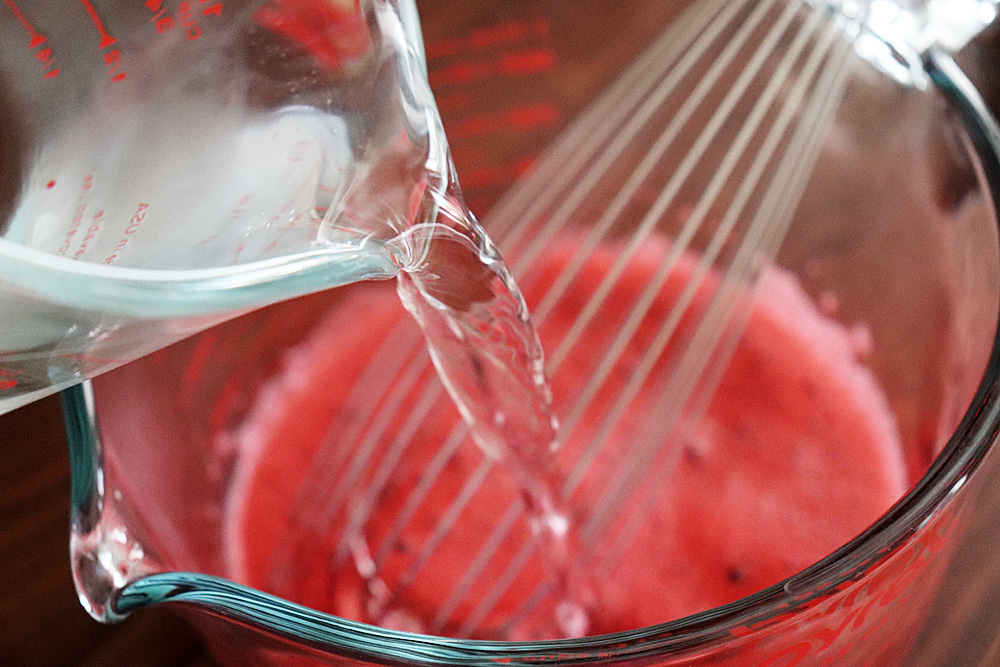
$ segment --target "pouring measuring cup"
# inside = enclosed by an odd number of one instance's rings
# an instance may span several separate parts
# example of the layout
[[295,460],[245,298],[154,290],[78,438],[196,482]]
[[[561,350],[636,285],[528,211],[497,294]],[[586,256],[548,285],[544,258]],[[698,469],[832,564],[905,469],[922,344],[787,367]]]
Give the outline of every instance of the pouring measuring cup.
[[124,363],[252,307],[359,280],[391,277],[420,252],[421,243],[399,238],[413,223],[434,219],[436,199],[449,182],[447,149],[423,70],[423,50],[412,0],[305,0],[93,2],[86,0],[55,4],[36,0],[5,0],[0,7],[0,395],[0,413]]

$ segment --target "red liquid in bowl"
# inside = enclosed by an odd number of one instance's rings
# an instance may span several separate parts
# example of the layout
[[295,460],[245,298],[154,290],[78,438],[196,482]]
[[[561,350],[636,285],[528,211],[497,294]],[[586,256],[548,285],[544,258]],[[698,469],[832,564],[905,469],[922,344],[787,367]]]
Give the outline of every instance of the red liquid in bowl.
[[[672,472],[655,483],[652,495],[637,493],[622,507],[621,522],[638,510],[643,518],[617,565],[587,576],[591,634],[628,630],[664,622],[736,600],[794,574],[860,533],[905,492],[907,483],[901,445],[887,403],[869,370],[858,359],[865,352],[856,333],[820,313],[789,274],[772,268],[765,275],[745,332],[703,417],[689,436],[671,446],[684,448]],[[313,461],[356,460],[359,438],[365,392],[355,390],[384,339],[406,315],[389,285],[359,285],[333,309],[303,343],[288,352],[283,370],[261,391],[251,419],[236,436],[239,453],[235,480],[226,509],[226,552],[230,578],[337,615],[421,632],[458,633],[471,616],[479,613],[475,636],[534,637],[532,629],[505,626],[548,573],[543,558],[531,557],[488,612],[478,608],[531,534],[526,520],[514,525],[496,554],[457,602],[450,599],[519,492],[507,474],[494,467],[421,568],[413,565],[483,457],[468,438],[437,474],[427,471],[460,417],[445,397],[440,397],[412,435],[403,435],[408,408],[397,412],[375,448],[403,436],[409,444],[376,498],[363,529],[363,556],[379,560],[378,582],[395,591],[388,611],[372,619],[364,588],[373,584],[358,573],[358,551],[343,556],[345,516],[365,503],[366,482],[348,493],[343,509],[318,530],[302,528],[333,505],[329,498],[310,504],[301,497]],[[571,354],[551,376],[556,414],[565,415],[668,250],[665,242],[652,238],[642,247]],[[563,443],[560,459],[566,473],[623,390],[638,359],[693,272],[697,259],[685,254],[669,278],[609,378]],[[606,500],[608,470],[631,455],[635,434],[629,424],[647,422],[650,405],[640,393],[570,499],[578,525]],[[610,244],[595,251],[538,331],[546,351],[555,348],[621,250]],[[580,245],[571,239],[552,244],[523,285],[530,306],[571,260]],[[425,474],[437,476],[402,531],[393,526]],[[582,568],[615,543],[577,537],[576,550],[589,553]],[[719,277],[711,273],[694,298],[692,310],[705,306]],[[337,494],[344,475],[333,475],[328,494]],[[677,337],[681,341],[693,322],[682,321]],[[413,409],[420,395],[415,388],[405,403]],[[443,620],[437,612],[446,601],[451,609]]]

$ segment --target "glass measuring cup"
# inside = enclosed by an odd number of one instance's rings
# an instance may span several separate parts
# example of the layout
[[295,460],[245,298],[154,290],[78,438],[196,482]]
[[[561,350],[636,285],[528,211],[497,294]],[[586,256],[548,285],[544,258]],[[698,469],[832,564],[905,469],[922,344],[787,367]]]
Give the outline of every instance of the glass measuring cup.
[[426,83],[420,34],[413,2],[307,0],[96,2],[85,0],[57,5],[31,0],[9,0],[0,7],[0,323],[0,413],[111,368],[255,306],[354,281],[389,277],[421,252],[422,242],[392,241],[416,222],[431,220],[450,176],[447,149]]
[[[120,500],[106,494],[103,509],[80,492],[80,517],[127,518],[124,526],[103,522],[106,547],[123,580],[165,567],[169,572],[138,580],[110,609],[94,607],[99,613],[114,614],[157,601],[183,601],[221,654],[237,665],[250,661],[352,664],[440,663],[491,664],[493,660],[533,662],[556,653],[562,663],[775,665],[888,664],[904,660],[906,648],[924,621],[926,604],[962,530],[962,520],[995,456],[988,458],[997,409],[989,389],[995,377],[996,281],[996,222],[985,182],[992,182],[995,162],[986,151],[971,192],[963,159],[950,152],[947,136],[986,148],[994,131],[974,121],[984,117],[969,106],[970,136],[965,141],[938,94],[928,90],[888,99],[912,102],[925,123],[937,128],[921,146],[942,179],[930,198],[949,212],[919,220],[918,248],[885,242],[856,228],[843,236],[793,236],[780,259],[808,280],[817,255],[829,264],[810,280],[817,300],[833,285],[843,304],[875,322],[895,345],[875,347],[876,365],[900,419],[917,475],[948,438],[945,452],[912,493],[859,539],[785,583],[725,607],[666,625],[581,641],[532,644],[451,641],[382,630],[318,614],[231,583],[190,573],[225,573],[218,561],[220,533],[211,528],[226,481],[227,452],[212,451],[213,435],[247,408],[248,397],[277,364],[274,342],[305,329],[323,305],[317,298],[241,320],[241,328],[223,328],[97,382],[96,403],[75,406],[96,409],[105,444],[105,488],[123,491]],[[822,211],[836,195],[859,185],[834,159],[817,177],[812,206]],[[923,185],[901,177],[877,205],[883,213],[919,200]],[[888,122],[883,115],[843,114],[851,138]],[[233,374],[234,363],[204,364],[208,357],[246,360],[248,348],[262,347],[259,363]],[[187,455],[153,444],[142,454],[127,449],[139,440],[189,444]],[[955,271],[963,276],[954,293],[935,292],[935,280]],[[951,206],[970,203],[981,212],[957,224]],[[943,300],[953,311],[942,331],[935,306]],[[883,263],[857,262],[867,249],[882,252]],[[84,585],[104,582],[99,568],[85,572]],[[98,425],[85,411],[79,412],[88,434]],[[959,76],[939,78],[950,94]],[[138,399],[143,395],[175,398],[153,401]],[[900,280],[912,291],[893,292]],[[922,264],[929,254],[941,264]],[[891,117],[901,124],[915,116]]]

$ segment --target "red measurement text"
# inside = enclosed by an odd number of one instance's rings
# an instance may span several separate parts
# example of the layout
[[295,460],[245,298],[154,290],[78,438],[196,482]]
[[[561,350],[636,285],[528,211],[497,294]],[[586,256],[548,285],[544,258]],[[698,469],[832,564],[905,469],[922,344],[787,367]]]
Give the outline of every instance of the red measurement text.
[[81,242],[81,244],[71,259],[78,260],[83,257],[92,242],[96,237],[101,228],[101,224],[104,218],[104,211],[98,211],[93,217],[91,225],[87,229],[86,233]]
[[99,38],[98,49],[101,53],[104,64],[112,81],[117,82],[125,80],[127,74],[124,70],[123,59],[120,50],[111,48],[117,44],[117,39],[110,34],[93,4],[90,0],[79,0],[95,29]]
[[72,221],[68,229],[63,243],[58,251],[58,256],[63,256],[69,251],[73,238],[79,230],[86,213],[88,193],[93,186],[93,173],[86,175],[83,181]]
[[136,233],[138,233],[148,213],[149,204],[145,203],[139,203],[136,210],[130,219],[128,224],[125,228],[122,237],[118,242],[109,256],[104,259],[103,264],[108,265],[113,264],[119,257],[120,252],[126,248]]
[[47,37],[36,30],[20,8],[11,0],[3,0],[3,4],[13,13],[15,17],[25,30],[29,39],[28,47],[34,52],[34,57],[41,65],[41,71],[44,78],[51,79],[59,76],[61,70],[56,66],[51,47],[40,48],[49,41]]
[[173,11],[164,0],[145,0],[144,4],[151,14],[151,20],[157,33],[163,33],[177,27],[184,31],[185,38],[189,41],[196,41],[203,35],[203,29],[198,21],[204,17],[221,16],[224,3],[211,0],[181,1]]

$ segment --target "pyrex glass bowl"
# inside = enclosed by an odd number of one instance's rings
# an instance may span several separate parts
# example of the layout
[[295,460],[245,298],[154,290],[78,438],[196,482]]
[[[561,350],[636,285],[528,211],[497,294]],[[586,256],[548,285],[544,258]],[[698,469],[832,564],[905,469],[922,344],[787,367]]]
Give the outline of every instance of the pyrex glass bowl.
[[[224,450],[222,436],[243,422],[262,386],[280,369],[282,355],[317,325],[326,309],[345,297],[337,290],[279,304],[216,327],[64,394],[73,466],[73,568],[82,598],[96,617],[116,621],[149,605],[169,604],[194,621],[220,660],[229,664],[452,665],[516,664],[813,666],[828,665],[903,665],[917,636],[928,627],[927,613],[965,528],[968,511],[997,464],[993,447],[1000,424],[1000,403],[996,394],[1000,355],[996,344],[1000,273],[995,197],[1000,193],[997,129],[978,96],[947,56],[928,54],[922,66],[927,76],[901,83],[860,59],[777,263],[795,274],[815,301],[837,294],[836,317],[846,323],[865,322],[872,343],[868,364],[884,389],[899,427],[914,485],[904,497],[858,537],[793,577],[729,604],[660,625],[576,640],[505,642],[453,639],[389,630],[331,616],[226,579],[221,511],[231,480],[233,451]],[[489,190],[472,186],[469,200],[488,200]],[[426,24],[460,33],[464,26],[436,24],[424,14]],[[568,93],[563,107],[567,116],[576,111]],[[462,138],[451,138],[458,153]]]

